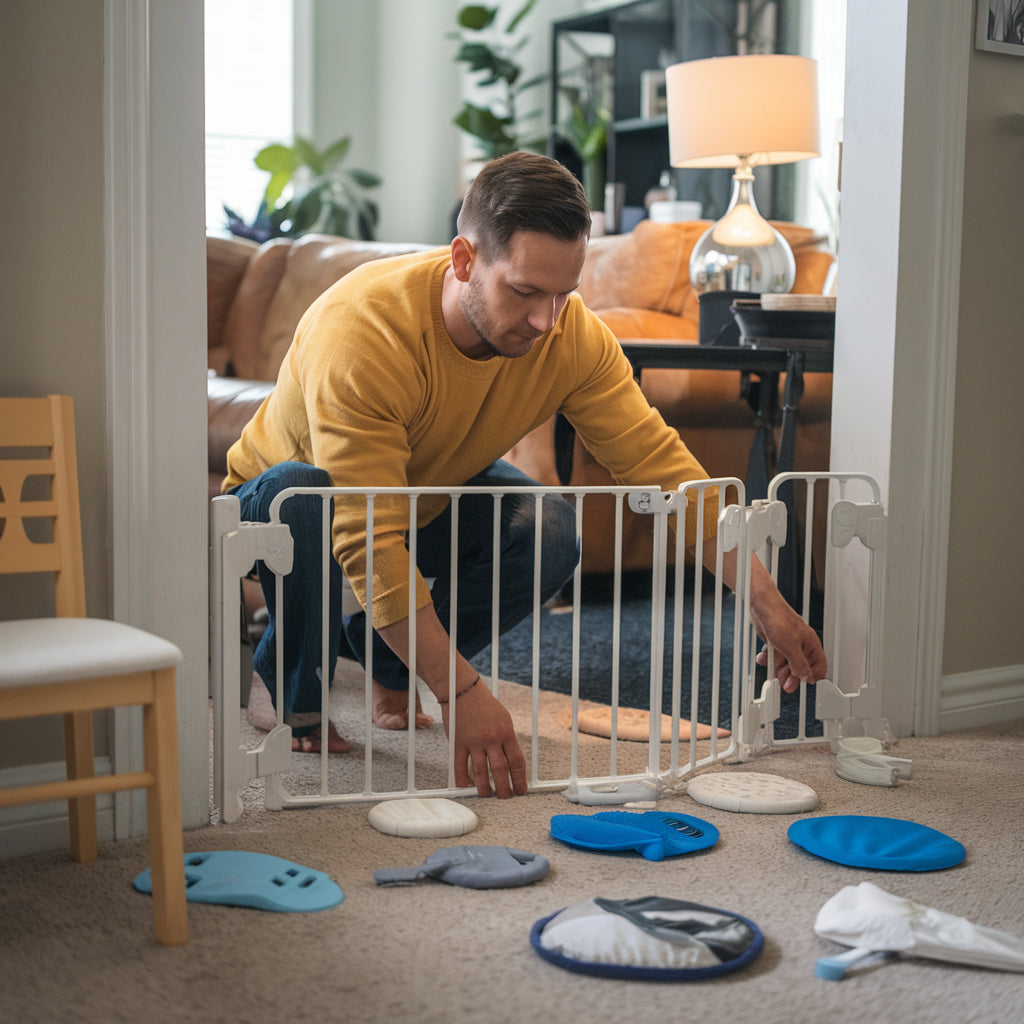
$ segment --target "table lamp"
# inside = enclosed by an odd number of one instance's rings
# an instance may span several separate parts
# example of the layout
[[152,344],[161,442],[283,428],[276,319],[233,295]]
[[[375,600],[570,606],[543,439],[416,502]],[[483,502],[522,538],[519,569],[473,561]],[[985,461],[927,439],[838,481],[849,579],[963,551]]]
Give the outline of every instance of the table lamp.
[[794,284],[795,266],[792,251],[783,237],[758,212],[753,194],[754,168],[759,165],[788,163],[819,156],[816,61],[791,55],[767,54],[708,58],[680,63],[666,69],[670,163],[681,168],[735,168],[731,200],[726,214],[699,239],[692,252],[689,268],[691,282],[698,294],[705,291],[788,292]]

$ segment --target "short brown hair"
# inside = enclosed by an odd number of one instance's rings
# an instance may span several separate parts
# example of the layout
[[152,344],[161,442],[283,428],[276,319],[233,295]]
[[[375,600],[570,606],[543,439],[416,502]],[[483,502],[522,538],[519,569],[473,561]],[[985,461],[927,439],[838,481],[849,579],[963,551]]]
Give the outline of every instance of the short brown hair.
[[501,258],[507,253],[511,237],[516,231],[534,231],[548,234],[565,241],[574,241],[589,235],[591,223],[590,208],[584,189],[576,177],[555,159],[524,151],[517,151],[488,162],[469,186],[457,222],[459,234],[468,236],[486,263]]

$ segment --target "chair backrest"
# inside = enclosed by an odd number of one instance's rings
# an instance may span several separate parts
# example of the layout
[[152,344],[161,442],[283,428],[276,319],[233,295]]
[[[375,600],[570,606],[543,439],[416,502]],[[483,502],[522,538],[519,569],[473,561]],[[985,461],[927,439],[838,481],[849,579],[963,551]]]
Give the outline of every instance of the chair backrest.
[[[29,573],[54,573],[56,615],[85,617],[86,610],[74,423],[73,399],[69,396],[52,395],[40,398],[0,398],[0,574]],[[26,520],[50,520],[51,530],[36,526],[26,529]],[[48,488],[35,483],[38,477],[49,480]]]

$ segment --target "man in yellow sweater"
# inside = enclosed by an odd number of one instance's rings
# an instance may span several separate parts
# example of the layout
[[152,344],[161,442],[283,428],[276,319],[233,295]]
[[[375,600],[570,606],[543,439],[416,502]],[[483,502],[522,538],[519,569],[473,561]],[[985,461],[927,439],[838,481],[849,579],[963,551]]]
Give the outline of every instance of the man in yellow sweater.
[[[585,194],[576,179],[552,159],[518,152],[486,164],[467,192],[451,248],[364,264],[329,288],[303,315],[272,392],[229,453],[226,488],[240,496],[243,520],[267,520],[273,497],[286,487],[509,486],[534,484],[500,459],[524,435],[561,410],[590,450],[620,482],[671,489],[706,474],[674,431],[646,401],[614,336],[577,296],[591,220]],[[407,501],[376,499],[369,546],[363,497],[335,498],[331,527],[330,620],[325,646],[320,634],[322,505],[319,498],[289,498],[280,509],[295,538],[295,570],[285,578],[285,721],[292,725],[296,750],[319,748],[320,674],[332,672],[342,634],[365,665],[365,618],[340,619],[342,569],[364,609],[370,594],[375,721],[391,728],[407,725],[411,620],[415,620],[416,673],[439,699],[447,735],[454,733],[456,783],[503,797],[526,792],[526,765],[509,716],[466,660],[490,642],[493,502],[487,497],[465,495],[459,502],[455,687],[450,697],[449,622],[451,510],[444,499],[426,494],[418,500],[417,565],[410,567]],[[775,646],[777,674],[784,689],[825,677],[825,657],[815,633],[785,602],[759,563],[754,563],[751,603],[758,632]],[[500,629],[509,629],[532,609],[534,500],[508,494],[501,502]],[[572,510],[562,498],[546,498],[542,506],[543,599],[553,596],[570,576],[578,557]],[[271,621],[253,661],[274,694],[276,618],[272,575],[263,578]],[[709,508],[704,535],[713,538],[717,524]],[[328,749],[345,750],[344,740],[330,732]]]

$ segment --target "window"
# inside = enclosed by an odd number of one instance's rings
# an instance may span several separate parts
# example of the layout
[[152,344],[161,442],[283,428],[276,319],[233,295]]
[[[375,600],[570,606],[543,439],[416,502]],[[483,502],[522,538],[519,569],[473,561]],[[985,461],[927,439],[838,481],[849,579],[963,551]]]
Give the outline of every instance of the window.
[[252,160],[261,147],[273,141],[291,142],[296,128],[294,69],[296,5],[290,0],[205,0],[206,177],[206,222],[209,233],[225,231],[225,204],[249,222],[255,216],[268,176],[257,168]]

